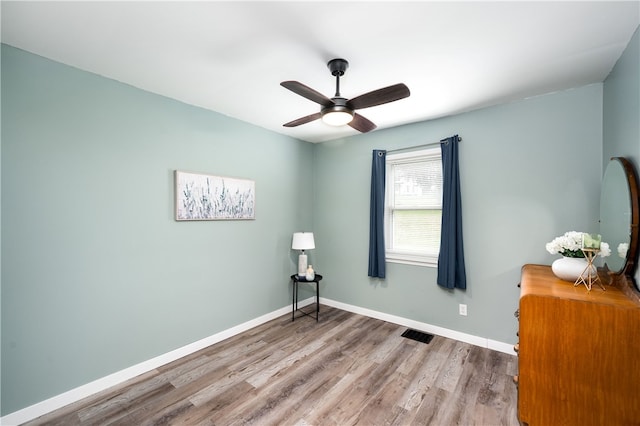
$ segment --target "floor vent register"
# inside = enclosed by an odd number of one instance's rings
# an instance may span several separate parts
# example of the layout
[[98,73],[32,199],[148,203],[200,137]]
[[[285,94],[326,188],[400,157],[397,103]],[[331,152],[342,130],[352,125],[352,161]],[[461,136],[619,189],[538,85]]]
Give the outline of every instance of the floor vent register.
[[427,344],[430,343],[434,336],[435,335],[425,333],[420,331],[409,329],[407,329],[402,335],[402,337],[404,337]]

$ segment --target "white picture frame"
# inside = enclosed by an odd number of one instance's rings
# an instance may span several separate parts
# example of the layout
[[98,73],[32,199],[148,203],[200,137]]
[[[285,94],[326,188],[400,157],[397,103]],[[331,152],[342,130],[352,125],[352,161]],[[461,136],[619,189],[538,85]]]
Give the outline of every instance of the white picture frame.
[[255,220],[255,182],[252,180],[175,170],[175,221],[229,220]]

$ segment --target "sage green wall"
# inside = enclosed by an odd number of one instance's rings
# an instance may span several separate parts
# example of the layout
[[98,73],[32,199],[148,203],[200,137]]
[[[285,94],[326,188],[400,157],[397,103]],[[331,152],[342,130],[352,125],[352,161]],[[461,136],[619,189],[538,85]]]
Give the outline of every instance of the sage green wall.
[[[314,209],[302,203],[290,204],[312,186],[313,145],[287,137],[214,113],[146,92],[9,47],[2,44],[2,415],[7,414],[283,307],[290,303],[290,286],[286,279],[295,269],[296,254],[290,250],[292,232],[311,229]],[[177,169],[252,179],[256,184],[256,221],[175,222],[173,216],[173,171]]]
[[[2,210],[2,410],[3,415],[280,308],[289,302],[290,290],[282,278],[294,271],[296,254],[289,250],[291,234],[297,230],[314,229],[317,249],[308,253],[317,270],[324,275],[323,297],[504,342],[515,342],[518,283],[522,263],[552,263],[543,245],[567,229],[596,229],[603,156],[603,85],[598,84],[450,117],[315,145],[278,135],[206,110],[154,95],[2,45]],[[368,215],[371,150],[400,148],[434,142],[456,133],[463,137],[460,153],[468,282],[468,291],[444,291],[435,284],[435,269],[389,263],[386,281],[367,278]],[[257,192],[256,221],[176,223],[172,215],[174,168],[255,179]],[[604,85],[604,157],[619,151],[638,160],[637,94],[638,90],[638,32]],[[290,200],[314,187],[314,202],[290,208]],[[467,303],[469,316],[457,316],[457,303]],[[250,279],[258,270],[260,280]]]
[[[634,164],[637,174],[640,169],[640,27],[638,27],[622,55],[605,81],[603,97],[604,101],[603,128],[604,132],[603,143],[603,160],[605,168],[611,157],[626,157]],[[637,268],[635,276],[636,282],[640,284],[640,268]]]
[[[517,324],[513,314],[518,305],[520,269],[526,263],[549,264],[556,258],[545,251],[545,244],[568,230],[597,231],[602,156],[602,83],[441,119],[409,125],[321,144],[316,149],[316,202],[315,231],[319,270],[324,274],[323,296],[342,302],[502,342],[515,343]],[[457,132],[463,139],[460,146],[461,182],[467,280],[468,290],[445,291],[436,285],[436,269],[432,268],[388,263],[386,280],[367,278],[371,151],[376,148],[389,150],[436,142]],[[458,303],[468,304],[468,317],[458,316]]]

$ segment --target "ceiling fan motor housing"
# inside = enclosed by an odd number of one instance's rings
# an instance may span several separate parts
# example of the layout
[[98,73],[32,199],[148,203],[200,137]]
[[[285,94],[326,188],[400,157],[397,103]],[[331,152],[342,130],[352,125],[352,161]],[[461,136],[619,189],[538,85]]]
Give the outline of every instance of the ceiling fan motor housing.
[[326,105],[322,108],[321,112],[344,111],[352,111],[347,105],[348,99],[341,97],[334,97],[330,99],[334,104]]

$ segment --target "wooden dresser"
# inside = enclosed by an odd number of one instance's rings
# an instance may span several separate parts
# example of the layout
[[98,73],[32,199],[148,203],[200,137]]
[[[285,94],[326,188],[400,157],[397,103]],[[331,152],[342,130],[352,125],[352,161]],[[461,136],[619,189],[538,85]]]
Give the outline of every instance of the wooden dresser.
[[594,285],[590,293],[583,285],[575,287],[573,283],[560,280],[554,276],[549,266],[537,265],[525,265],[522,270],[521,289],[519,304],[518,383],[518,415],[521,422],[530,426],[565,425],[640,425],[640,301],[637,297],[614,286],[605,285],[606,291]]

